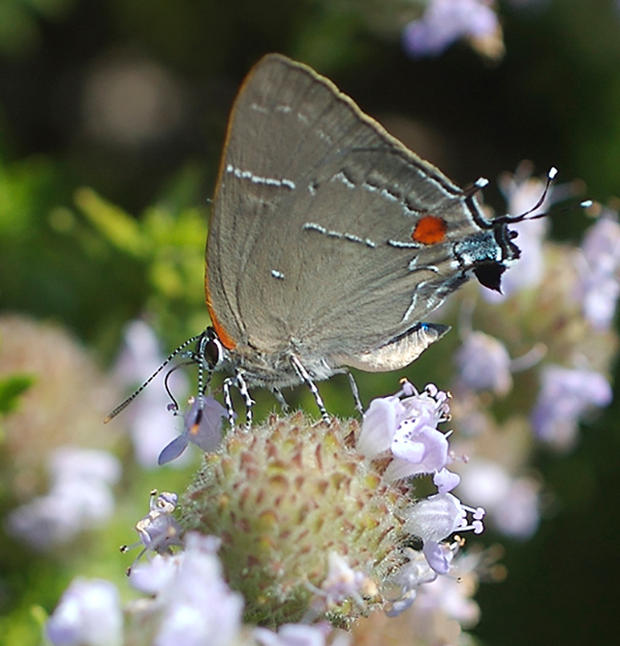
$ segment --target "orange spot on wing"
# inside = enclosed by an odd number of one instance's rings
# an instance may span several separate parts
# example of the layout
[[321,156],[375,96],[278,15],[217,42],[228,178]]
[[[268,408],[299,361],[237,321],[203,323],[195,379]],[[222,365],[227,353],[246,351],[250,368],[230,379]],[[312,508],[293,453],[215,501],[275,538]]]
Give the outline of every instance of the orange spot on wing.
[[428,215],[421,218],[416,225],[411,236],[413,241],[428,245],[439,243],[444,241],[447,229],[447,224],[441,217]]
[[237,344],[230,334],[226,330],[220,322],[214,310],[209,289],[209,285],[208,281],[207,272],[205,272],[205,287],[206,303],[213,327],[222,345],[229,350],[233,350]]

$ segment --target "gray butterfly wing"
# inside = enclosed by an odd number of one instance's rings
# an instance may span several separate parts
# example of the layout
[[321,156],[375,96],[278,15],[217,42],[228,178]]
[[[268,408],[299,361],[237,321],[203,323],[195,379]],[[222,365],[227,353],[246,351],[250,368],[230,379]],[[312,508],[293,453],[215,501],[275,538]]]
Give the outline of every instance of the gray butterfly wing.
[[[320,356],[333,365],[368,365],[369,352],[392,345],[386,366],[395,367],[394,350],[403,351],[403,341],[411,330],[416,344],[425,347],[442,332],[416,325],[466,278],[453,253],[453,242],[475,231],[474,220],[482,217],[475,202],[434,167],[406,149],[327,80],[303,65],[272,53],[261,60],[249,74],[233,106],[221,167],[207,247],[207,297],[220,337],[224,331],[232,345],[248,345],[265,354],[295,351],[301,359]],[[430,245],[420,244],[411,237],[418,221],[436,213],[451,224],[440,242]],[[400,364],[405,365],[420,353],[410,351]],[[377,358],[374,369],[386,369]]]

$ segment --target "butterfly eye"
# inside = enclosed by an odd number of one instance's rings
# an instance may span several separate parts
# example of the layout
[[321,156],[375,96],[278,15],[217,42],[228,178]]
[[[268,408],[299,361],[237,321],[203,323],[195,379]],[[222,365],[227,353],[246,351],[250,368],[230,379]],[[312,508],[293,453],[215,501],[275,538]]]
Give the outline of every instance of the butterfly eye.
[[203,350],[205,358],[211,367],[214,368],[218,366],[222,360],[223,356],[222,347],[218,339],[216,338],[212,338],[207,341],[204,346]]

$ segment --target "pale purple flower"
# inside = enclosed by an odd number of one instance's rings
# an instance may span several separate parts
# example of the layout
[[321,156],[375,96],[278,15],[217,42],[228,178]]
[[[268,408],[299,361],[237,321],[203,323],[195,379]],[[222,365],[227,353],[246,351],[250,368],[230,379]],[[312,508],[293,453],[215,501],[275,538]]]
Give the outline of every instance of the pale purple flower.
[[[417,502],[413,505],[405,524],[405,529],[411,534],[423,540],[423,552],[430,566],[439,574],[444,574],[448,571],[451,558],[451,551],[449,546],[441,542],[457,531],[463,532],[471,530],[480,534],[483,530],[482,519],[485,511],[481,508],[473,509],[462,504],[460,500],[450,493],[432,495]],[[472,514],[474,520],[470,525],[468,522],[468,514]]]
[[384,478],[388,481],[396,480],[422,473],[434,473],[443,469],[447,463],[448,457],[448,442],[445,435],[432,426],[425,424],[419,420],[406,419],[401,422],[394,435],[391,446],[393,458],[384,473]]
[[162,492],[156,499],[155,505],[152,504],[149,513],[136,524],[136,530],[140,536],[140,540],[147,550],[152,550],[160,553],[167,551],[170,546],[179,544],[182,531],[172,514],[176,506],[177,495],[167,492]]
[[488,519],[503,534],[516,538],[525,539],[534,534],[539,524],[539,484],[535,479],[525,476],[514,478],[499,463],[481,459],[474,459],[467,462],[467,468],[463,470],[459,492],[466,498],[474,499],[486,509]]
[[11,534],[25,540],[34,549],[44,551],[71,540],[80,532],[100,526],[112,515],[115,503],[111,487],[119,480],[121,471],[120,464],[115,457],[104,451],[90,450],[73,447],[60,447],[50,457],[51,484],[49,492],[13,510],[7,517],[7,529]]
[[[144,561],[132,568],[129,577],[130,583],[137,589],[149,595],[154,595],[165,592],[177,575],[184,558],[184,552],[178,552],[174,554],[165,554],[163,550],[148,561]],[[203,536],[201,549],[205,552],[216,555],[222,540],[214,536]]]
[[[436,474],[445,469],[448,462],[448,443],[447,436],[435,427],[449,417],[448,394],[439,390],[433,384],[428,384],[422,392],[418,393],[412,385],[405,380],[402,384],[401,390],[394,395],[373,400],[364,416],[361,432],[357,444],[357,449],[369,458],[391,456],[392,458],[382,476],[387,482],[421,474]],[[443,492],[449,491],[449,477],[447,472],[438,478]]]
[[[154,490],[150,494],[149,512],[135,524],[135,528],[139,536],[139,542],[122,548],[123,553],[140,545],[144,547],[134,560],[134,566],[147,551],[153,551],[160,554],[171,552],[171,547],[181,545],[182,529],[173,515],[177,505],[178,497],[176,493],[170,492],[158,492]],[[128,572],[133,573],[133,564]]]
[[[128,421],[136,459],[141,466],[148,468],[156,466],[161,449],[174,438],[175,433],[170,414],[167,408],[170,401],[165,389],[155,384],[150,384],[124,412]],[[150,326],[142,320],[136,320],[127,325],[124,335],[124,346],[117,360],[114,372],[120,384],[132,389],[141,383],[159,367],[163,361],[156,335]],[[174,374],[173,383],[176,391],[187,392],[187,381],[183,374],[178,371]],[[180,467],[190,459],[185,456],[173,466]]]
[[440,470],[446,466],[448,454],[448,443],[445,435],[436,429],[437,425],[446,419],[449,411],[446,393],[440,391],[433,385],[428,385],[422,393],[417,393],[411,384],[405,381],[402,389],[394,395],[373,400],[364,416],[361,433],[357,445],[359,450],[368,457],[373,458],[386,454],[394,457],[384,473],[385,480],[398,479],[421,473],[433,473]]
[[459,475],[444,468],[435,473],[433,477],[433,482],[437,488],[439,494],[451,492],[455,487],[459,485],[461,479]]
[[[243,599],[239,594],[230,590],[223,578],[221,565],[215,552],[220,541],[216,538],[189,532],[185,539],[185,550],[174,555],[163,556],[156,566],[138,566],[141,571],[136,580],[143,590],[149,589],[158,591],[151,604],[159,616],[156,633],[152,643],[156,646],[204,646],[229,646],[240,632],[243,606]],[[168,567],[164,560],[171,560],[173,565]],[[150,573],[153,577],[151,581],[147,578]]]
[[361,432],[357,442],[357,447],[360,452],[368,457],[375,457],[389,450],[398,425],[406,418],[406,410],[398,394],[395,395],[371,400],[368,410],[364,414]]
[[409,382],[404,381],[401,389],[394,395],[382,398],[377,398],[372,401],[364,415],[361,432],[357,444],[358,450],[368,457],[372,458],[390,450],[397,431],[402,422],[406,420],[414,421],[419,425],[426,425],[434,427],[448,418],[449,408],[446,393],[437,389],[434,385],[430,384],[419,394]]
[[334,552],[330,552],[328,556],[328,570],[327,575],[321,584],[321,590],[324,592],[329,603],[339,603],[349,597],[359,595],[367,578],[363,572],[353,570],[348,564],[345,558]]
[[542,384],[538,400],[532,414],[532,424],[537,437],[559,449],[569,448],[575,440],[579,420],[589,408],[606,406],[612,401],[612,389],[607,379],[599,373],[590,370],[570,369],[553,365],[545,368],[542,373]]
[[327,574],[318,588],[308,581],[305,585],[315,593],[301,621],[305,623],[311,624],[318,618],[324,616],[331,609],[349,599],[353,600],[359,607],[364,607],[364,597],[377,595],[377,587],[374,581],[367,576],[363,571],[351,569],[345,557],[331,551],[328,555]]
[[112,583],[98,579],[87,580],[78,578],[74,580],[64,593],[57,607],[48,620],[46,626],[47,636],[54,646],[116,646],[122,643],[123,620],[118,591]]
[[443,542],[428,541],[424,543],[423,553],[430,567],[439,574],[448,574],[452,560],[454,554],[449,543]]
[[589,322],[598,330],[604,330],[608,329],[613,319],[618,298],[620,294],[620,226],[614,214],[609,212],[597,220],[595,224],[588,230],[584,239],[581,250],[582,254],[578,265],[579,279],[576,296],[581,303],[584,315]]
[[456,359],[459,370],[458,383],[462,386],[475,391],[488,390],[498,395],[505,395],[512,388],[511,363],[510,356],[504,345],[498,340],[484,333],[471,331],[467,334],[463,343],[457,354]]
[[391,576],[388,583],[397,587],[398,592],[398,596],[390,602],[386,610],[386,614],[392,617],[397,616],[409,608],[413,603],[421,586],[430,582],[436,579],[438,575],[436,571],[431,568],[426,558],[422,552],[409,548],[405,548],[404,553],[408,561]]
[[222,441],[222,418],[228,417],[226,409],[212,397],[204,396],[199,396],[191,399],[191,405],[184,415],[184,427],[183,432],[168,444],[161,452],[158,459],[158,464],[163,465],[177,458],[185,449],[190,442],[196,445],[206,452],[215,450]]
[[437,610],[465,626],[473,626],[478,622],[480,615],[480,609],[478,605],[470,596],[471,592],[470,588],[454,577],[444,576],[436,579],[420,589],[416,602],[416,613],[422,614]]
[[279,627],[277,633],[268,629],[259,627],[254,629],[253,636],[261,646],[325,646],[327,637],[331,631],[331,627],[327,624],[322,623],[317,625],[295,624],[285,624]]
[[385,611],[388,616],[397,616],[412,606],[409,616],[413,630],[420,639],[420,629],[429,626],[428,635],[424,638],[425,643],[445,643],[444,640],[433,634],[436,629],[436,621],[432,616],[451,618],[464,625],[470,626],[475,624],[479,617],[479,608],[471,598],[475,592],[477,579],[474,573],[479,563],[479,557],[466,555],[459,549],[462,543],[454,541],[451,545],[444,544],[441,549],[445,552],[450,570],[447,575],[441,576],[429,566],[427,559],[422,552],[409,548],[404,549],[404,553],[408,560],[387,582],[387,586],[395,586],[400,593],[399,597],[388,604]]
[[494,35],[498,29],[498,19],[488,0],[430,0],[422,17],[409,23],[405,28],[403,34],[404,49],[413,56],[435,56],[441,53],[454,42],[463,37],[483,38]]
[[471,568],[477,564],[477,560],[460,552],[454,557],[450,576],[439,576],[427,584],[419,588],[413,612],[420,620],[420,624],[432,625],[432,615],[436,612],[457,621],[463,626],[467,627],[475,625],[479,619],[480,613],[479,605],[471,598],[477,588],[472,584],[476,579],[475,575],[472,582]]
[[132,567],[129,573],[129,580],[131,584],[135,589],[148,595],[155,595],[170,585],[177,573],[182,558],[181,554],[173,555],[156,554],[149,560],[145,560]]
[[109,453],[101,450],[95,450],[69,446],[63,446],[54,451],[50,458],[50,471],[53,481],[59,481],[63,479],[72,480],[93,480],[110,485],[117,484],[121,474],[121,467],[118,459]]

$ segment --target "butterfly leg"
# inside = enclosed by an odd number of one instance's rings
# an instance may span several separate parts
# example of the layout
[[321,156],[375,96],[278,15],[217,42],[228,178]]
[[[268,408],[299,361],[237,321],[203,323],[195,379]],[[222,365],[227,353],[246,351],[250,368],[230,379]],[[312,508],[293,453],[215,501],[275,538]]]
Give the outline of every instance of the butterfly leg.
[[253,407],[255,403],[248,390],[246,382],[241,371],[236,371],[235,378],[235,382],[238,389],[245,402],[246,410],[246,419],[245,426],[246,430],[249,430],[253,421]]
[[223,388],[227,413],[228,420],[231,431],[234,427],[235,413],[232,401],[230,390],[234,382],[234,378],[229,377],[223,380]]
[[296,356],[291,354],[290,359],[292,365],[300,379],[308,386],[314,397],[324,422],[329,423],[330,421],[330,417],[326,409],[323,401],[317,387],[312,378]]
[[289,406],[284,397],[280,389],[275,387],[272,387],[271,391],[281,408],[282,412],[287,413],[289,410]]
[[355,407],[359,414],[363,416],[363,409],[361,401],[357,384],[353,375],[349,370],[345,370],[346,374],[349,380],[349,382],[352,393],[354,399]]

